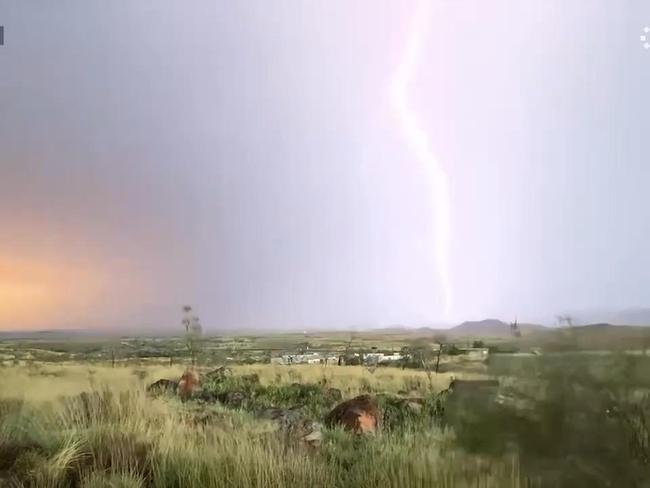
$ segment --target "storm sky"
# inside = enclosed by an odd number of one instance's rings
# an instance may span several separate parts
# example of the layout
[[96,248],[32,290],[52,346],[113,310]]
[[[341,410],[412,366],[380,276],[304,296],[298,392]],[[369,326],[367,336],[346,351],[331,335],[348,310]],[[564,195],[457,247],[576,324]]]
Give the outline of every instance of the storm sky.
[[650,4],[644,0],[434,0],[422,53],[408,98],[450,183],[452,304],[450,316],[444,317],[435,258],[436,226],[430,183],[405,140],[389,98],[391,79],[402,57],[416,2],[343,0],[149,1],[0,1],[0,24],[5,26],[5,45],[0,47],[0,329],[71,327],[168,329],[180,326],[181,304],[193,304],[208,330],[244,328],[339,328],[434,325],[487,317],[548,322],[564,310],[650,306],[650,53],[639,40],[650,20]]

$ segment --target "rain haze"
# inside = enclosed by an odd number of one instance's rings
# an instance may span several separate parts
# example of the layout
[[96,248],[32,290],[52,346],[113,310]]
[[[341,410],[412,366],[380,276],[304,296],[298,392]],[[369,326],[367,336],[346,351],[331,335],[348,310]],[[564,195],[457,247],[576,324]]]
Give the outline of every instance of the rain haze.
[[[4,45],[0,47],[0,329],[79,328],[167,330],[178,326],[181,305],[193,304],[207,329],[295,329],[449,325],[463,320],[490,317],[546,322],[563,311],[650,306],[650,206],[647,193],[650,182],[650,52],[639,39],[650,20],[650,3],[640,0],[490,0],[432,1],[420,21],[419,54],[405,89],[409,112],[435,158],[438,172],[422,164],[392,95],[418,15],[415,2],[393,1],[99,2],[95,1],[27,2],[0,0],[0,25],[4,25]],[[448,204],[448,227],[441,220],[440,203]],[[445,175],[447,196],[441,195],[438,173]]]

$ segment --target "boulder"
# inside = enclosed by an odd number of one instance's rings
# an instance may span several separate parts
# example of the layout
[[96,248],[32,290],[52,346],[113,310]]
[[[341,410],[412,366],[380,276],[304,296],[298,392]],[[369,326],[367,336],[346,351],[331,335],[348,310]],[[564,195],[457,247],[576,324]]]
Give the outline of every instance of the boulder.
[[371,433],[377,432],[380,428],[380,421],[381,415],[375,399],[369,395],[362,395],[343,402],[336,406],[325,418],[325,423],[329,428],[340,426],[347,430],[360,434]]
[[279,431],[283,433],[287,441],[297,441],[311,446],[315,446],[319,445],[322,438],[322,426],[318,423],[307,417],[296,407],[287,409],[279,408],[268,408],[261,412],[261,417],[271,420],[278,426]]

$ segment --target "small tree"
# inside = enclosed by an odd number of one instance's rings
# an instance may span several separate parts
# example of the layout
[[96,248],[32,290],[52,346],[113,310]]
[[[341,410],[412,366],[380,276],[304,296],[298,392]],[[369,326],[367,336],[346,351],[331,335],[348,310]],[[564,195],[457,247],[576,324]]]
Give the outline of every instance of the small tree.
[[[379,364],[377,353],[370,355],[370,359],[367,354],[366,356],[364,353],[364,362],[363,364],[365,365],[366,369],[370,374],[374,374]],[[377,347],[373,347],[374,350]]]
[[556,314],[556,319],[559,326],[560,326],[564,325],[569,327],[569,328],[573,327],[574,323],[574,317],[568,314],[562,315],[558,314],[557,316]]
[[191,358],[191,360],[193,367],[196,363],[198,354],[199,354],[201,345],[200,341],[202,334],[202,327],[198,316],[192,314],[192,307],[186,304],[183,308],[183,315],[182,324],[185,330],[185,343]]
[[[407,349],[411,359],[419,365],[426,374],[429,384],[429,388],[433,391],[432,362],[436,359],[435,371],[437,374],[439,365],[440,357],[444,339],[441,337],[435,337],[430,340],[424,339],[415,342]],[[434,350],[434,344],[439,343],[438,351]]]
[[439,366],[440,360],[444,345],[445,345],[447,341],[447,337],[442,334],[438,334],[434,336],[433,340],[437,345],[438,343],[438,349],[436,357],[436,360],[435,371],[437,375],[439,371]]
[[401,358],[400,362],[402,369],[405,369],[413,360],[412,348],[408,345],[405,345],[401,347],[400,352]]
[[521,332],[518,323],[517,318],[515,318],[515,321],[511,323],[510,324],[511,333],[516,337],[521,337]]

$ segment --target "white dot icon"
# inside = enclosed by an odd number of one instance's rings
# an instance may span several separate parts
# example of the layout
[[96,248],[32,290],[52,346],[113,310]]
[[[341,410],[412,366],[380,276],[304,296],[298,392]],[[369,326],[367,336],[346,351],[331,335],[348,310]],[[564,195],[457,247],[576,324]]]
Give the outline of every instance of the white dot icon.
[[646,35],[647,34],[650,33],[650,27],[647,26],[643,28],[643,32],[646,33],[646,34],[641,34],[639,38],[643,48],[647,50],[650,49],[650,36]]

